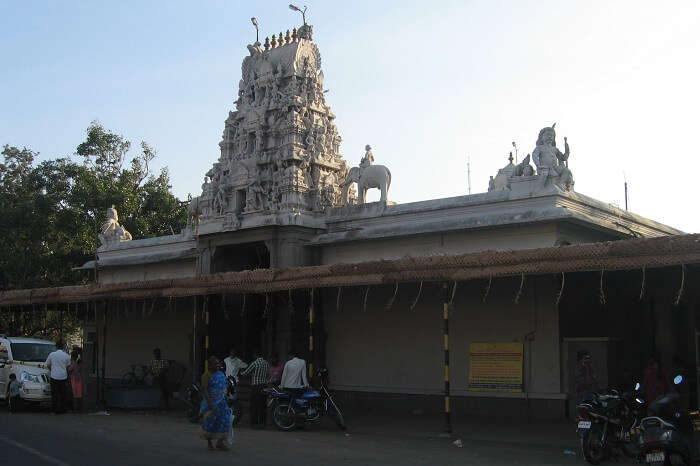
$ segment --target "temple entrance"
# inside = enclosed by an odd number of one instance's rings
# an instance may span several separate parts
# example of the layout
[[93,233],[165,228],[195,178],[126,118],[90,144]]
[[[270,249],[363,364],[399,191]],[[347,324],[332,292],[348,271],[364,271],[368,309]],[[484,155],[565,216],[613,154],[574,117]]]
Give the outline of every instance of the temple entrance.
[[243,295],[235,295],[210,296],[210,353],[222,358],[228,356],[231,347],[236,348],[240,358],[246,361],[252,360],[255,349],[258,348],[267,354],[270,332],[268,322],[269,314],[265,315],[266,298],[262,295],[252,294],[247,294],[244,300]]
[[267,247],[263,241],[256,242],[221,246],[217,246],[212,258],[212,273],[216,273],[234,271],[238,271],[270,268],[270,253]]

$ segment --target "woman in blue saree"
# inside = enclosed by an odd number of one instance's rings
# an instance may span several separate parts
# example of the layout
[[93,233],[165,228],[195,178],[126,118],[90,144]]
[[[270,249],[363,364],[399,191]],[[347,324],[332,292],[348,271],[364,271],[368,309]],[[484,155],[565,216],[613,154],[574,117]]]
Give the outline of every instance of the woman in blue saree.
[[226,443],[232,424],[232,413],[226,402],[225,398],[227,387],[226,378],[224,374],[219,368],[220,362],[215,356],[211,356],[208,360],[209,373],[203,378],[202,391],[204,398],[200,407],[200,413],[203,413],[202,432],[201,437],[207,440],[208,448],[213,450],[214,448],[212,441],[216,440],[216,448],[222,450],[228,450]]

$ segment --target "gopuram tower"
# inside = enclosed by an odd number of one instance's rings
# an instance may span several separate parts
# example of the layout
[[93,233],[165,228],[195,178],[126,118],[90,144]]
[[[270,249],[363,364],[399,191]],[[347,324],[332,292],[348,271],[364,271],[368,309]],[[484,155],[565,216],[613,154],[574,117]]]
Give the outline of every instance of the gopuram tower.
[[341,205],[341,186],[349,169],[339,153],[340,137],[334,122],[335,116],[325,101],[320,53],[312,38],[312,26],[304,24],[301,28],[265,39],[264,45],[257,41],[247,46],[250,55],[244,58],[235,111],[230,112],[225,122],[219,159],[206,174],[202,195],[192,201],[190,216],[203,234],[264,225],[291,224],[313,226],[323,209]]

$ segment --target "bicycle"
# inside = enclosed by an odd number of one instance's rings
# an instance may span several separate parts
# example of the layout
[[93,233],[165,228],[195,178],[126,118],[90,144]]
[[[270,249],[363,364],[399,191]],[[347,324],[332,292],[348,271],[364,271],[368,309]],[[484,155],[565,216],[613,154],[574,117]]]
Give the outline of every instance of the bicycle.
[[147,381],[150,376],[151,380],[153,376],[150,369],[147,365],[139,364],[131,364],[129,372],[123,375],[121,379],[121,384],[124,386],[147,385],[146,381]]

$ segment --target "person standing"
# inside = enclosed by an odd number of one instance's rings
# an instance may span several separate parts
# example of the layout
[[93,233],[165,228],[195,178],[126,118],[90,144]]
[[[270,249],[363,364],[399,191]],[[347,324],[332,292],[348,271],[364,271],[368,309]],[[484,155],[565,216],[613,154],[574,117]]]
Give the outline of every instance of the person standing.
[[160,348],[155,348],[153,351],[153,358],[151,362],[151,371],[161,390],[161,398],[162,398],[166,409],[169,409],[169,405],[170,393],[168,383],[168,374],[170,363],[168,359],[163,359]]
[[248,364],[241,360],[238,356],[235,348],[231,347],[230,350],[229,356],[224,359],[226,371],[225,373],[226,377],[233,376],[237,383],[239,380],[239,371],[248,367]]
[[298,353],[295,351],[290,352],[291,359],[284,366],[281,378],[280,385],[281,388],[288,391],[292,394],[292,400],[300,396],[308,385],[307,374],[306,376],[307,368],[305,360],[298,358]]
[[82,412],[82,396],[83,392],[82,375],[82,357],[79,349],[75,348],[71,353],[71,363],[67,370],[69,377],[72,394],[73,408],[73,412]]
[[270,359],[270,366],[268,370],[268,382],[269,384],[278,386],[280,384],[282,372],[284,367],[285,366],[281,363],[277,354],[273,354]]
[[575,376],[575,386],[577,399],[581,400],[584,394],[593,392],[597,392],[600,390],[598,377],[594,370],[591,355],[588,351],[581,351],[578,356],[579,365],[578,365]]
[[251,418],[251,427],[259,426],[264,429],[266,426],[266,396],[263,390],[268,379],[269,363],[263,358],[259,348],[254,351],[255,359],[240,375],[245,377],[252,372],[251,391],[251,404],[250,408]]
[[59,339],[56,344],[56,351],[51,352],[48,356],[45,363],[46,367],[50,370],[50,380],[52,404],[52,412],[55,414],[61,414],[65,412],[67,389],[67,381],[68,377],[67,368],[71,363],[70,356],[64,350],[65,346],[62,340]]
[[9,376],[9,382],[6,395],[8,402],[9,413],[18,412],[21,408],[20,386],[15,374],[11,373]]
[[648,364],[644,371],[643,384],[643,388],[645,392],[645,403],[650,404],[660,397],[668,392],[668,385],[665,371],[663,369],[658,359],[652,355],[649,359]]
[[202,391],[203,399],[200,408],[200,413],[203,417],[201,437],[207,441],[208,448],[212,451],[215,447],[212,441],[216,440],[216,448],[222,450],[229,450],[225,442],[230,437],[230,433],[232,426],[232,415],[231,410],[227,405],[225,397],[227,389],[226,376],[219,369],[219,359],[215,356],[210,356],[208,360],[208,372],[205,386],[203,381]]

